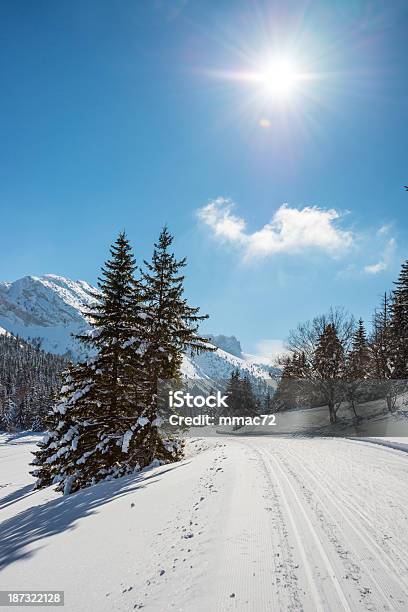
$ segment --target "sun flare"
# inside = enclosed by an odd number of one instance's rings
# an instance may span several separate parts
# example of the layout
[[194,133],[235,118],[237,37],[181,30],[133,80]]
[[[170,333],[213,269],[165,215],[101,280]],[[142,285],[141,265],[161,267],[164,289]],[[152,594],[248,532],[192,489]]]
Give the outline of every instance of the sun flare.
[[266,93],[272,96],[276,96],[284,98],[290,96],[295,90],[301,75],[292,61],[288,59],[278,59],[269,61],[259,72],[258,79],[264,88]]

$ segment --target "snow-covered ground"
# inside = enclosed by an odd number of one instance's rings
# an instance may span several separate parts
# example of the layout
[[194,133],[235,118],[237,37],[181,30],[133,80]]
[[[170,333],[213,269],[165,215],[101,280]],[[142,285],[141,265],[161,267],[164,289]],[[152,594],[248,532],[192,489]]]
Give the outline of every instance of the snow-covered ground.
[[247,610],[258,612],[297,610],[328,612],[370,610],[408,610],[408,454],[385,446],[345,439],[305,439],[263,436],[190,441],[185,461],[93,487],[64,498],[49,489],[33,493],[27,465],[38,435],[14,436],[3,434],[0,441],[0,589],[65,590],[65,610],[78,612],[144,609],[156,612]]

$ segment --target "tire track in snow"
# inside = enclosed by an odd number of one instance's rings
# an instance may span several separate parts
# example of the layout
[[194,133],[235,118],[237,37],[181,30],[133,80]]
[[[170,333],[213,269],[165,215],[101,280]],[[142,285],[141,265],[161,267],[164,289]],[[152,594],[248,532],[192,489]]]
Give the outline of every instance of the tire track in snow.
[[[394,586],[393,581],[389,574],[389,567],[383,559],[377,549],[378,545],[366,534],[362,533],[354,524],[347,513],[343,509],[343,500],[335,493],[330,497],[318,478],[314,476],[313,472],[305,466],[295,454],[292,448],[288,446],[285,450],[289,458],[294,459],[297,465],[295,470],[289,466],[287,460],[280,458],[288,472],[300,487],[309,506],[316,515],[320,512],[325,516],[324,524],[328,525],[330,519],[333,529],[334,525],[344,535],[346,526],[348,530],[347,547],[353,551],[354,562],[359,569],[360,574],[364,570],[365,578],[377,593],[383,602],[382,609],[405,610],[406,606],[404,599],[406,592],[406,586],[398,575],[398,568],[394,567],[397,573],[394,577]],[[307,494],[304,482],[308,479],[313,481],[313,488],[307,488]],[[363,596],[369,594],[369,589],[365,588],[360,592]],[[366,549],[370,552],[376,564],[366,555]],[[396,582],[401,590],[396,596],[395,582]],[[323,492],[323,498],[318,494],[317,489]],[[358,551],[358,541],[363,548]],[[376,602],[371,602],[374,607],[378,601],[378,596]],[[379,568],[383,569],[378,577]],[[329,507],[333,508],[330,512]]]
[[[277,490],[277,483],[273,480],[269,464],[264,455],[255,446],[253,449],[256,453],[259,461],[264,472],[266,483],[265,498],[271,506],[266,507],[266,510],[270,512],[270,524],[276,538],[272,537],[272,542],[278,552],[274,552],[274,565],[277,591],[277,595],[280,603],[279,610],[289,610],[298,611],[304,609],[301,600],[301,595],[298,576],[296,571],[300,564],[296,564],[293,553],[294,548],[291,544],[290,539],[290,532],[287,526],[282,508],[280,497],[280,490]],[[290,599],[285,603],[281,601],[286,597]],[[282,589],[282,578],[284,581]]]
[[[323,544],[290,480],[278,461],[271,452],[266,450],[267,460],[275,476],[292,530],[303,562],[303,566],[309,583],[310,593],[315,610],[325,612],[329,610],[339,610],[339,603],[345,612],[353,612],[337,577],[335,570],[324,548]],[[324,580],[320,579],[318,585],[308,553],[313,554],[313,562],[320,560],[319,568],[325,572],[327,577],[329,577],[337,595],[336,607],[332,607],[328,594],[323,592]],[[304,524],[307,528],[308,532],[312,539],[314,546],[309,542],[308,551],[307,552],[301,536],[300,530]],[[294,502],[294,506],[303,520],[299,525],[288,497]],[[318,560],[314,551],[318,551]],[[289,494],[285,492],[285,487]]]
[[[394,544],[395,538],[385,533],[380,539],[379,534],[385,531],[391,532],[391,525],[383,521],[396,506],[394,498],[390,509],[388,500],[390,490],[394,491],[393,497],[398,500],[397,509],[408,507],[408,497],[403,497],[404,490],[401,486],[401,477],[406,478],[407,471],[405,458],[396,463],[392,459],[389,465],[382,463],[384,473],[387,468],[387,488],[378,489],[380,484],[374,476],[369,464],[361,462],[357,469],[349,455],[330,454],[331,464],[327,465],[328,454],[325,455],[327,469],[322,471],[321,462],[321,455],[316,447],[310,448],[303,458],[318,476],[325,481],[333,496],[342,506],[347,508],[352,519],[356,513],[359,516],[368,538],[379,554],[382,563],[388,572],[388,567],[383,561],[383,556],[387,558],[387,563],[393,568],[396,579],[402,590],[406,593],[408,589],[408,564],[406,558],[407,539],[403,540],[406,528],[406,519],[399,532],[398,545]],[[333,473],[334,466],[342,474],[346,473],[355,474],[349,483],[343,483],[336,479]],[[393,474],[396,467],[400,468],[399,479],[393,480],[394,484],[390,485],[388,480],[390,469]],[[375,496],[369,486],[370,478],[376,485]],[[377,505],[369,505],[370,499],[376,499]],[[337,443],[348,445],[349,441],[344,440]],[[401,570],[405,574],[406,580],[400,577]],[[354,486],[358,474],[358,489]],[[294,448],[290,446],[293,458]],[[361,489],[365,491],[365,495],[360,494]],[[382,507],[377,507],[381,501]],[[367,451],[371,457],[371,452]]]
[[[339,486],[329,474],[317,469],[316,472],[321,477],[320,481],[311,470],[306,470],[305,465],[300,463],[299,459],[295,456],[301,470],[306,471],[309,477],[313,479],[314,483],[320,490],[324,491],[331,505],[335,505],[333,500],[337,501],[337,509],[358,538],[363,541],[365,547],[369,549],[379,564],[383,567],[384,575],[388,575],[390,567],[393,571],[393,579],[399,586],[404,596],[408,591],[408,580],[405,581],[400,577],[401,567],[396,564],[392,556],[392,552],[384,550],[371,534],[372,528],[368,517],[361,512],[357,504],[351,505],[350,501],[340,494]],[[331,497],[328,496],[320,482],[325,479],[325,485],[330,488]],[[354,524],[355,514],[360,518],[359,530]],[[405,562],[398,557],[402,564],[402,569],[408,570]],[[290,452],[292,459],[294,455],[293,448]],[[360,496],[359,501],[364,501]]]

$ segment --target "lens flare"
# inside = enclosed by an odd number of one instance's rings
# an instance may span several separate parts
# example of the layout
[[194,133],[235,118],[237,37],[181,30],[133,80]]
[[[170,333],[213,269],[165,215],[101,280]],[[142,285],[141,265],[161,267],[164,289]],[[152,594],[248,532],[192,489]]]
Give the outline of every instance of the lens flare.
[[266,92],[272,96],[287,97],[293,93],[301,76],[301,75],[291,60],[285,59],[271,60],[259,73],[259,80],[264,87]]

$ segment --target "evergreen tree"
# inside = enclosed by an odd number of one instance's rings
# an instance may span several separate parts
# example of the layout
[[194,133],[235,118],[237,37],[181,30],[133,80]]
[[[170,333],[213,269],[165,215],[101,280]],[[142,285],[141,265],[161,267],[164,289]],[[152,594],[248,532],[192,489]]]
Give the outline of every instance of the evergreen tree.
[[241,399],[241,416],[254,416],[260,413],[258,407],[257,400],[254,394],[252,386],[249,378],[246,374],[241,380],[239,385],[240,389]]
[[143,424],[138,418],[144,411],[144,390],[139,381],[143,380],[142,360],[141,355],[143,351],[142,330],[144,323],[141,310],[141,298],[140,284],[134,279],[135,263],[131,248],[125,234],[121,233],[111,249],[111,259],[107,261],[98,282],[99,292],[95,293],[95,303],[88,315],[92,332],[80,338],[94,356],[85,362],[71,366],[66,373],[59,401],[49,418],[50,432],[36,453],[33,465],[38,466],[33,475],[37,476],[37,488],[57,482],[57,490],[70,493],[106,478],[118,477],[146,465],[144,454],[140,452],[139,439]]
[[159,414],[157,398],[158,384],[164,385],[168,384],[177,385],[180,379],[180,370],[184,352],[195,352],[216,350],[208,344],[208,340],[197,335],[199,324],[209,315],[199,315],[199,308],[191,307],[184,297],[184,276],[181,272],[186,265],[186,259],[177,260],[171,249],[173,238],[166,227],[164,227],[154,248],[151,262],[144,262],[146,270],[142,274],[145,305],[144,331],[146,346],[144,358],[146,382],[146,408],[143,414],[146,421],[140,443],[146,464],[155,458],[166,461],[177,460],[181,455],[182,450],[177,440],[165,439],[160,435],[159,427],[163,415]]
[[10,431],[18,430],[22,428],[23,419],[23,415],[22,406],[17,405],[10,397],[6,401],[4,413],[4,420],[5,428]]
[[20,338],[7,333],[0,336],[0,428],[13,431],[23,429],[41,431],[44,427],[44,419],[53,404],[61,382],[60,375],[67,365],[66,360],[59,356],[47,353]]
[[[231,374],[226,389],[228,408],[226,416],[237,417],[241,417],[254,416],[259,414],[259,407],[257,399],[254,393],[252,385],[248,375],[244,375],[242,379],[238,370],[234,370]],[[239,429],[243,424],[234,423],[234,429]]]
[[344,348],[342,343],[338,336],[335,325],[329,323],[324,329],[319,339],[314,353],[313,362],[313,369],[314,377],[317,383],[317,387],[328,405],[329,410],[330,422],[332,423],[336,422],[336,415],[339,403],[341,399],[340,394],[343,387],[338,383],[344,377],[345,369],[345,361]]
[[393,379],[408,379],[408,260],[402,264],[402,266],[393,295],[391,309],[391,314],[390,331],[392,347],[391,361],[392,375]]
[[351,349],[347,357],[346,370],[345,395],[350,407],[353,412],[355,417],[357,417],[356,405],[359,400],[367,395],[368,388],[366,380],[372,375],[372,363],[370,351],[363,321],[360,317],[356,330],[353,335]]
[[226,394],[228,398],[227,403],[229,409],[226,410],[227,414],[223,416],[236,416],[240,414],[241,408],[241,382],[240,375],[238,370],[233,370],[228,381],[226,389]]
[[370,345],[370,349],[372,356],[372,377],[378,380],[392,378],[392,373],[391,368],[392,364],[391,360],[392,348],[391,325],[391,316],[390,299],[386,292],[381,303],[380,308],[375,311],[373,321]]
[[366,379],[369,377],[371,369],[371,364],[370,353],[363,320],[360,317],[356,331],[354,333],[352,343],[352,347],[347,359],[347,378],[355,380],[361,380]]
[[305,351],[294,351],[292,355],[284,357],[280,362],[283,366],[282,375],[279,381],[277,389],[274,398],[274,403],[278,410],[293,407],[303,403],[310,391],[310,386],[307,382],[307,379],[310,378],[311,369],[307,361]]

